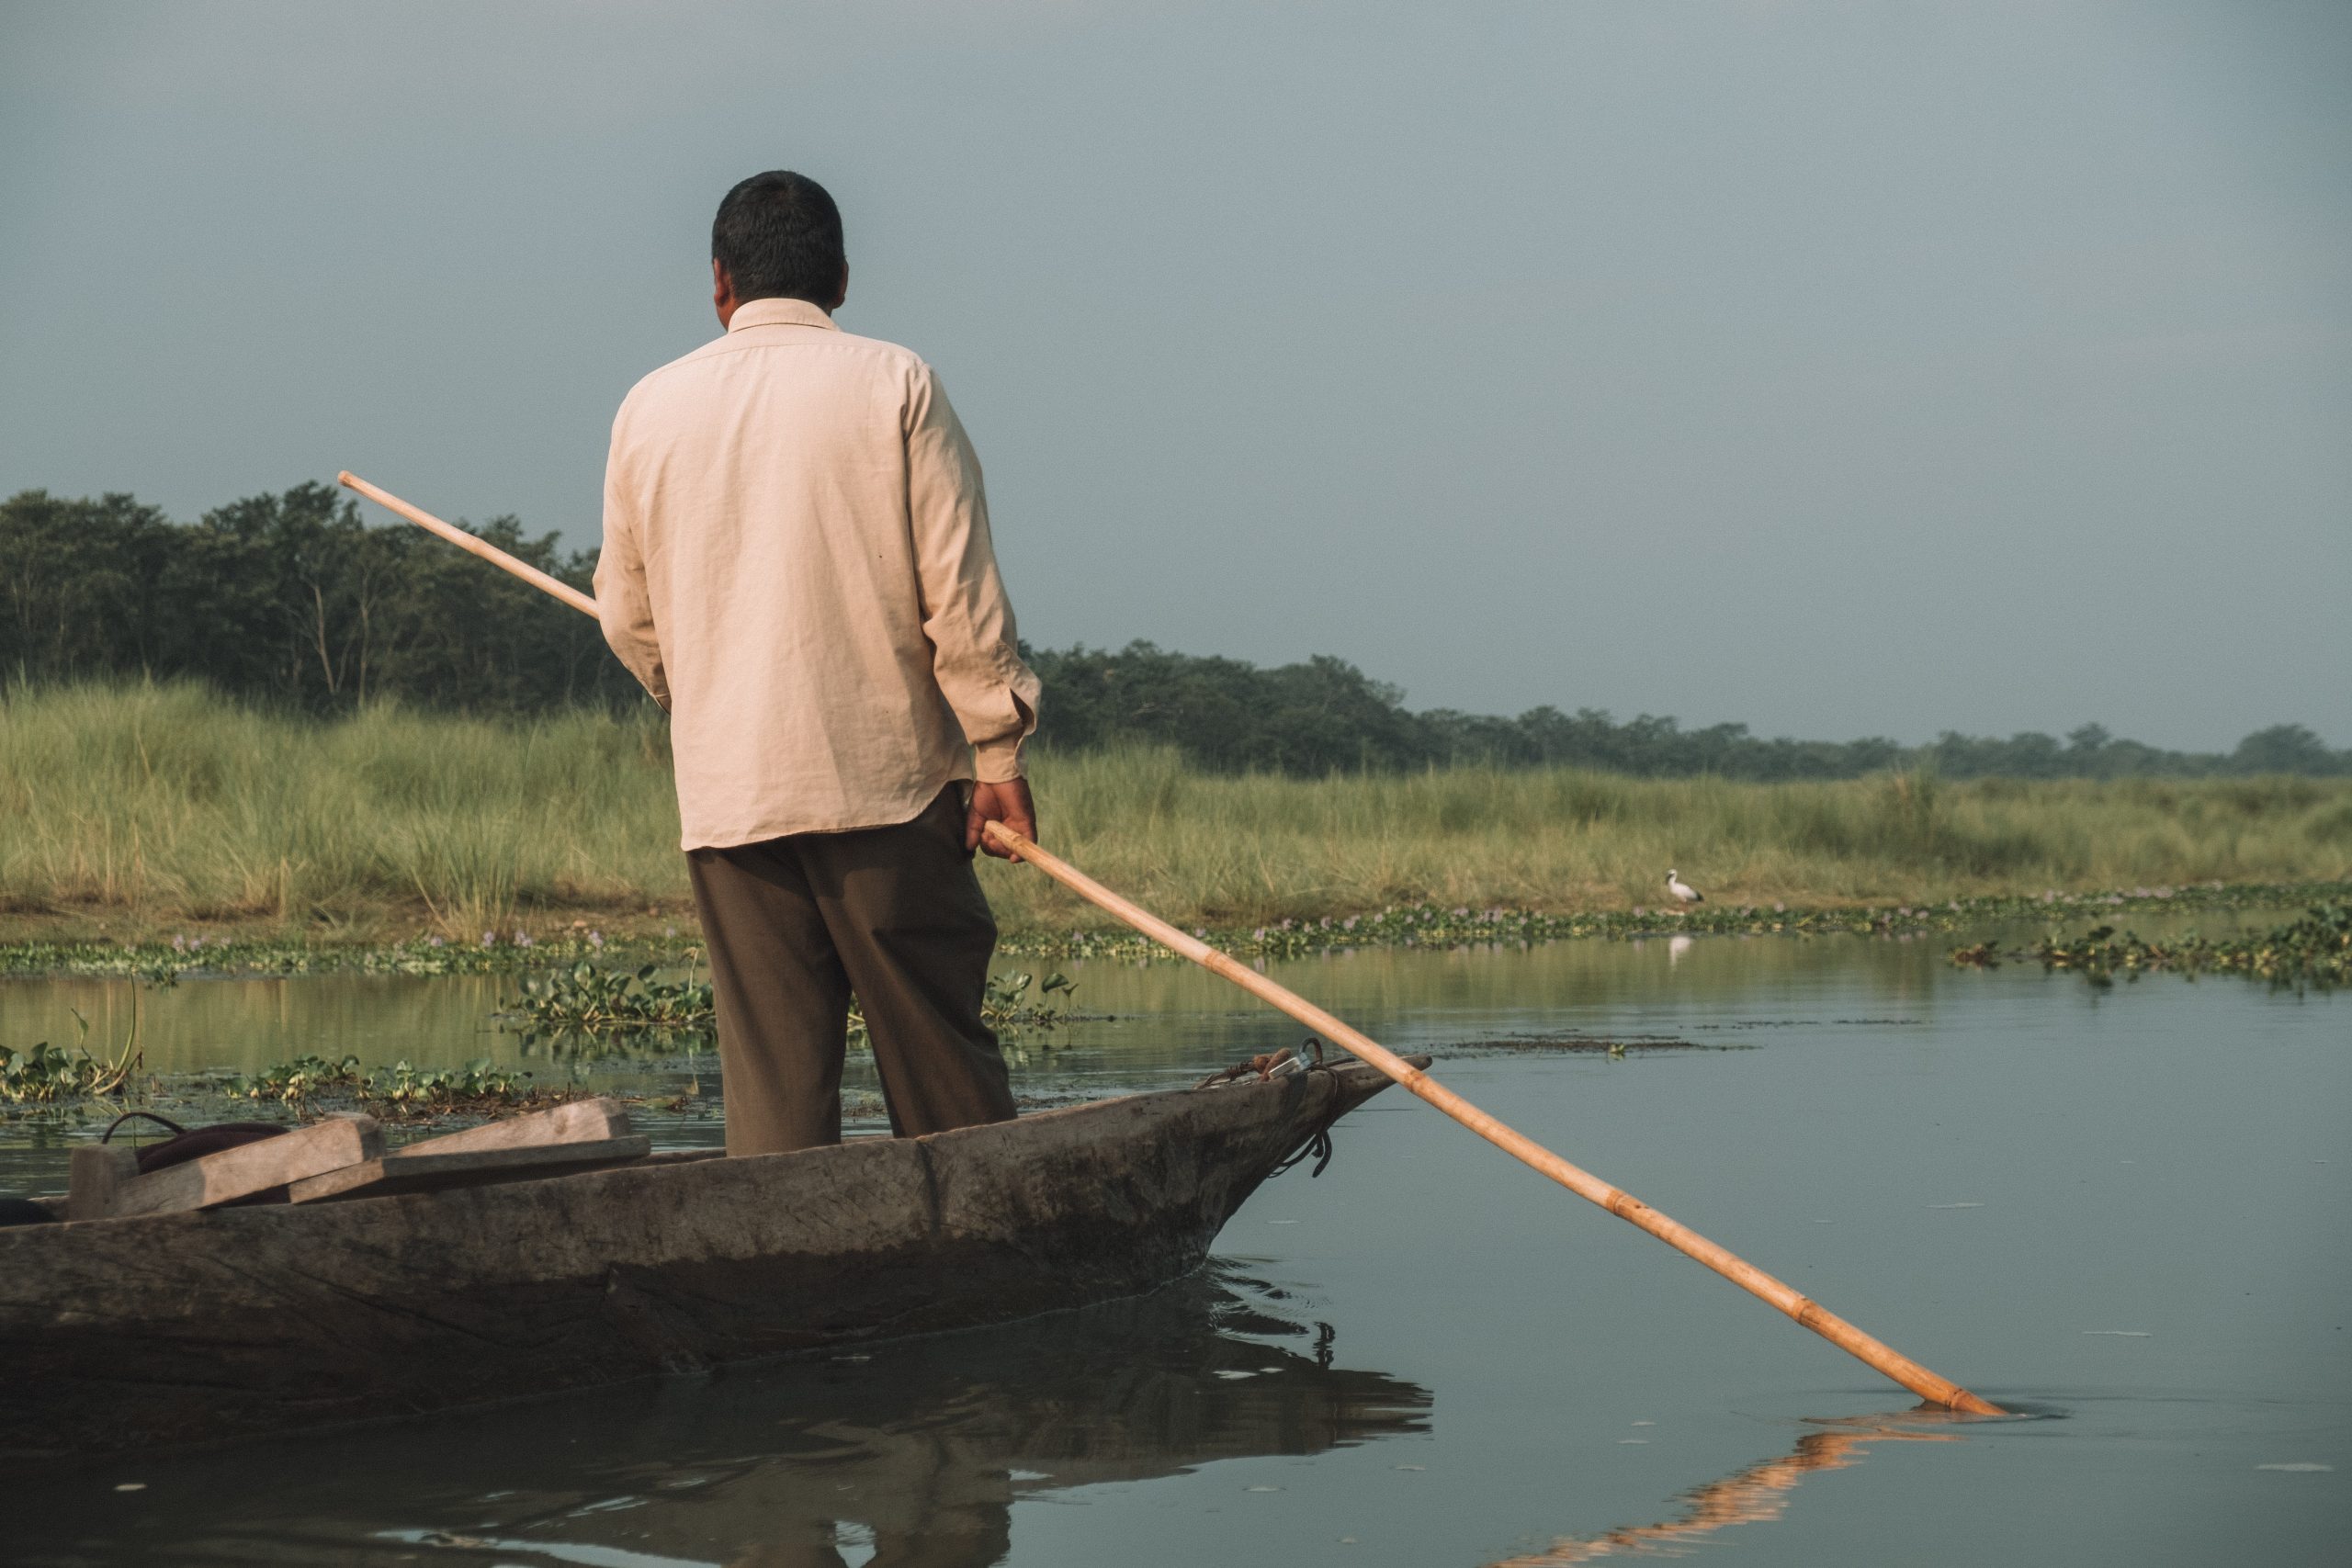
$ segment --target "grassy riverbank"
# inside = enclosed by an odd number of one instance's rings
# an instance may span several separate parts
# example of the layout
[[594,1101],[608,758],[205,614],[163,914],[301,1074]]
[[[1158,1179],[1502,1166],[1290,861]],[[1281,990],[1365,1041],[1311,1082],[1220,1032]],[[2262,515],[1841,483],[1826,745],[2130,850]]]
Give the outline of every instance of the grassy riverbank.
[[[1910,774],[1801,785],[1632,779],[1576,770],[1468,768],[1318,780],[1201,774],[1161,750],[1039,757],[1035,771],[1048,841],[1098,875],[1181,921],[1221,928],[1347,916],[1409,903],[1567,912],[1656,905],[1669,864],[1724,904],[1803,908],[2211,882],[2314,883],[2352,879],[2352,782],[2303,779],[1945,784]],[[193,687],[83,688],[16,694],[0,712],[0,938],[130,938],[225,927],[356,940],[560,927],[587,917],[616,933],[674,922],[688,914],[662,727],[583,714],[507,723],[379,709],[320,725],[254,711]],[[987,884],[1008,932],[1101,925],[1100,918],[1035,874],[991,863]]]

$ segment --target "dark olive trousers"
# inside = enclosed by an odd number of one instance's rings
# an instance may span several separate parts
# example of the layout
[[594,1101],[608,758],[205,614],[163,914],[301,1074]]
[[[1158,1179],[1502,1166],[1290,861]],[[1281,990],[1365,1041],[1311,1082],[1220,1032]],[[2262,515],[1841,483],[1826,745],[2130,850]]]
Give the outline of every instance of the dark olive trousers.
[[744,846],[689,851],[690,874],[712,966],[729,1151],[730,1156],[783,1152],[841,1142],[841,1079],[853,993],[868,1025],[894,1134],[906,1137],[1012,1118],[1016,1114],[997,1039],[980,1012],[997,930],[964,843],[964,785],[953,784],[918,818],[901,825],[837,833],[795,835]]

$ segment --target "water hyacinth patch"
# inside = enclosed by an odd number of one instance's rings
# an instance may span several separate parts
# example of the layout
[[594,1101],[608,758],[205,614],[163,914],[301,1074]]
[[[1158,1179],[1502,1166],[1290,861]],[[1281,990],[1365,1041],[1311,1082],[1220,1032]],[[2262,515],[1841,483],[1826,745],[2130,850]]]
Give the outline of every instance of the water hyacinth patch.
[[432,976],[509,973],[604,953],[610,947],[671,962],[682,961],[689,949],[669,939],[608,943],[601,933],[581,931],[514,942],[485,931],[479,941],[428,931],[400,942],[330,943],[287,938],[233,939],[224,936],[188,940],[185,947],[159,941],[152,943],[32,942],[0,945],[0,974],[122,976],[164,981],[186,974],[280,976],[331,973],[363,973]]
[[355,1089],[367,1080],[356,1056],[349,1055],[333,1062],[316,1055],[308,1055],[264,1068],[250,1075],[234,1075],[219,1081],[221,1092],[251,1100],[267,1100],[300,1108],[324,1092],[334,1089]]
[[[1019,1035],[1034,1031],[1050,1031],[1080,1015],[1050,1004],[1046,999],[1058,994],[1066,998],[1074,995],[1077,983],[1057,971],[1047,976],[1040,982],[1026,972],[990,975],[986,984],[982,1010],[983,1021],[1002,1036]],[[1032,1001],[1027,995],[1033,984],[1038,986],[1037,998]]]
[[[680,979],[661,979],[658,964],[649,963],[633,971],[603,968],[584,958],[566,970],[525,979],[510,1013],[542,1030],[571,1033],[709,1034],[715,1028],[714,986],[691,973]],[[1000,1032],[1053,1029],[1071,1015],[1046,999],[1072,993],[1076,984],[1057,972],[1039,980],[1025,971],[990,975],[985,983],[982,1020]],[[870,1030],[854,1000],[849,1018],[849,1040],[854,1048],[870,1047]],[[1027,994],[1037,986],[1036,1000]]]
[[64,1049],[41,1042],[21,1053],[0,1043],[0,1103],[40,1105],[97,1098],[117,1092],[128,1078],[127,1065],[96,1057],[85,1048]]
[[2072,937],[2049,932],[2031,947],[2001,953],[1990,942],[1953,950],[1949,958],[1957,966],[1992,968],[2003,958],[2041,964],[2045,970],[2073,970],[2099,987],[2110,985],[2119,972],[2134,980],[2143,973],[2169,972],[2189,977],[2209,971],[2267,980],[2275,986],[2326,989],[2352,982],[2352,903],[2328,903],[2313,908],[2302,918],[2260,933],[2214,941],[2192,933],[2160,943],[2102,924]]
[[595,1032],[628,1029],[708,1029],[716,1017],[712,984],[689,976],[680,980],[661,980],[658,964],[648,963],[632,971],[605,968],[584,958],[567,969],[524,980],[512,1011],[536,1024],[553,1029]]
[[530,1098],[529,1075],[494,1067],[488,1059],[481,1059],[457,1069],[419,1069],[403,1060],[370,1075],[362,1088],[362,1100],[387,1102],[395,1106],[435,1111],[456,1111],[479,1101],[510,1102]]
[[336,1107],[362,1109],[383,1119],[419,1120],[451,1114],[494,1114],[560,1099],[530,1085],[531,1074],[497,1067],[487,1057],[453,1069],[418,1068],[403,1059],[389,1066],[363,1070],[356,1055],[330,1061],[314,1054],[244,1074],[212,1080],[211,1090],[233,1098],[281,1106],[300,1117],[322,1114]]
[[90,1022],[78,1010],[72,1010],[77,1031],[77,1043],[69,1051],[40,1041],[23,1053],[0,1043],[0,1103],[45,1107],[125,1096],[145,1063],[140,1042],[139,1014],[134,997],[129,1029],[121,1042],[102,1057],[89,1050]]
[[[2275,907],[2315,888],[2208,885],[2195,887],[2057,895],[2055,906],[2025,897],[1952,899],[1944,905],[1792,910],[1784,904],[1699,906],[1685,909],[1634,908],[1622,912],[1555,913],[1493,908],[1478,910],[1419,902],[1333,920],[1292,921],[1199,934],[1224,952],[1252,956],[1292,957],[1361,946],[1442,947],[1519,944],[1592,938],[1619,939],[1661,934],[1844,934],[1890,936],[1943,931],[2045,911],[2052,907],[2104,908],[2114,896],[2148,911]],[[1125,930],[1018,934],[1001,941],[1000,953],[1046,958],[1166,958],[1159,945]],[[2352,888],[2329,885],[2317,891],[2352,895]]]
[[[1682,932],[1697,934],[1887,934],[1939,931],[2072,909],[2105,911],[2120,897],[2126,908],[2154,913],[2278,908],[2352,899],[2352,884],[2208,884],[1955,899],[1933,908],[1911,905],[1793,909],[1781,900],[1764,906],[1704,905],[1680,911],[1566,912],[1415,904],[1338,916],[1218,930],[1195,925],[1195,935],[1227,951],[1279,957],[1355,947],[1528,942]],[[582,926],[518,944],[484,931],[485,945],[428,932],[397,942],[334,943],[294,938],[209,937],[179,948],[172,942],[32,942],[0,944],[0,974],[122,976],[166,983],[183,974],[277,976],[343,972],[428,976],[553,970],[587,958],[685,965],[697,950],[671,925],[661,938],[610,938]],[[1165,950],[1124,928],[1012,932],[998,948],[1009,959],[1166,959]]]

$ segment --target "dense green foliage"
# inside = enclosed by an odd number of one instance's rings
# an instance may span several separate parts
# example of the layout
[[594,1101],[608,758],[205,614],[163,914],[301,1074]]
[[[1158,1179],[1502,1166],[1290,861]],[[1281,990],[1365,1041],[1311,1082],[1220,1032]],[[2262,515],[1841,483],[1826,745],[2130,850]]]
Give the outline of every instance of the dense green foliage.
[[[605,650],[598,627],[576,612],[410,525],[366,525],[355,502],[321,484],[219,507],[193,525],[177,525],[125,494],[76,502],[29,491],[0,503],[0,671],[12,684],[131,677],[192,677],[234,695],[312,713],[348,712],[374,698],[392,697],[434,706],[509,713],[629,700],[639,688]],[[592,560],[560,553],[553,535],[527,538],[510,517],[478,530],[500,547],[564,580],[585,586]]]
[[[240,501],[183,525],[124,495],[70,501],[30,491],[0,503],[0,685],[50,684],[80,679],[193,678],[238,697],[311,714],[350,713],[373,698],[484,715],[542,714],[581,705],[617,711],[639,705],[636,684],[606,653],[597,628],[575,612],[404,524],[368,524],[354,502],[322,484]],[[2228,755],[2161,751],[2085,725],[2062,740],[2033,732],[2001,739],[1949,734],[1921,749],[1878,738],[1839,742],[1758,738],[1738,723],[1685,730],[1674,718],[1540,706],[1513,718],[1405,708],[1402,692],[1333,657],[1274,668],[1172,652],[1138,641],[1119,651],[1028,649],[1046,688],[1039,739],[1045,748],[1172,747],[1198,769],[1309,775],[1462,764],[1591,769],[1656,778],[1710,774],[1757,781],[1855,778],[1891,768],[1928,769],[1951,779],[2004,776],[2028,779],[2352,774],[2352,751],[2332,750],[2306,728],[2285,724],[2254,733]],[[553,535],[527,537],[511,517],[480,530],[501,547],[575,585],[588,584],[594,556],[561,552]]]
[[1258,770],[1302,775],[1472,763],[1517,767],[1567,766],[1649,777],[1720,776],[1755,781],[1851,779],[1894,768],[1927,770],[1955,780],[1999,776],[2029,779],[2352,774],[2352,750],[2332,751],[2305,726],[2279,725],[2248,735],[2232,753],[2184,753],[2117,739],[2095,723],[2075,729],[2064,741],[2030,731],[2002,739],[1946,733],[1931,745],[1909,749],[1883,737],[1841,742],[1758,738],[1739,723],[1685,730],[1675,718],[1644,715],[1620,722],[1608,712],[1585,707],[1571,715],[1546,705],[1512,717],[1405,709],[1401,692],[1332,657],[1268,670],[1230,659],[1193,657],[1137,642],[1122,650],[1028,650],[1047,693],[1039,736],[1066,750],[1142,743],[1175,747],[1196,765],[1226,772]]

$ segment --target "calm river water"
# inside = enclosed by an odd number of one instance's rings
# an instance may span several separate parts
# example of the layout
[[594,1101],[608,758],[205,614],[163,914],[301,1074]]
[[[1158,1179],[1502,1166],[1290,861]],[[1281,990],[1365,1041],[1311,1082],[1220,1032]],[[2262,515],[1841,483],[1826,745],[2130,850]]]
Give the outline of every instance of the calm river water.
[[[1761,1264],[1929,1365],[2026,1414],[2006,1421],[1939,1420],[1791,1323],[1398,1094],[1343,1122],[1331,1169],[1271,1182],[1224,1232],[1209,1273],[1142,1301],[813,1364],[776,1365],[214,1454],[18,1469],[0,1514],[0,1558],[29,1563],[456,1562],[649,1568],[707,1564],[1559,1564],[1702,1547],[1757,1563],[2335,1563],[2352,1547],[2352,1019],[2342,1001],[2162,977],[2104,991],[2027,967],[1960,973],[1942,961],[1951,941],[1699,939],[1469,953],[1368,952],[1276,965],[1276,975],[1398,1048],[1436,1052],[1442,1078],[1532,1135]],[[575,1064],[489,1024],[500,981],[335,977],[199,982],[139,994],[150,1066],[260,1066],[307,1051],[442,1064],[486,1055],[639,1089],[717,1089],[709,1059]],[[1189,969],[1073,964],[1080,1006],[1113,1014],[1025,1052],[1023,1097],[1038,1104],[1182,1082],[1300,1032]],[[77,1007],[97,1037],[123,1026],[132,993],[116,983],[0,981],[0,1039],[71,1041]],[[40,1189],[62,1170],[62,1151],[18,1130],[0,1151],[0,1191]],[[712,1142],[710,1111],[657,1117],[663,1142]],[[1568,1037],[1632,1042],[1624,1054],[1555,1048]]]

